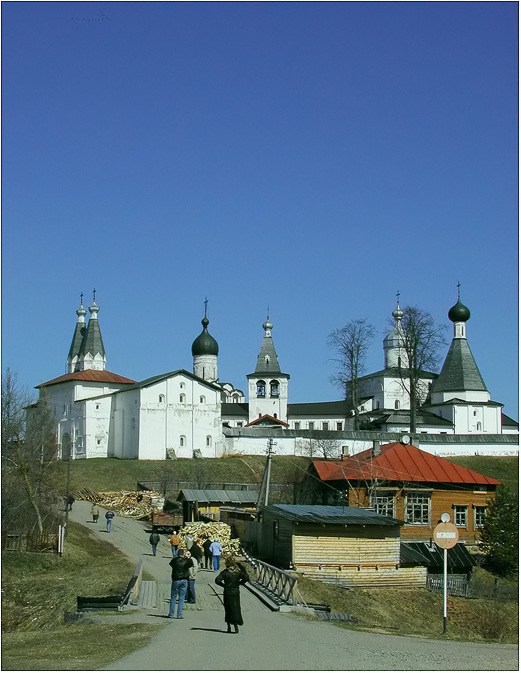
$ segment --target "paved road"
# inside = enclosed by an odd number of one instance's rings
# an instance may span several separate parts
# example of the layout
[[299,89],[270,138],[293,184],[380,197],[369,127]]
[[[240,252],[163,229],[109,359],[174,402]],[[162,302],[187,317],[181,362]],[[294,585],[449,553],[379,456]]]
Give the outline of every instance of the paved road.
[[[157,610],[148,610],[138,619],[164,624],[164,628],[152,639],[149,645],[111,664],[105,670],[344,670],[400,671],[427,670],[518,670],[518,651],[515,645],[487,645],[374,634],[343,629],[332,624],[308,619],[289,613],[272,613],[246,590],[241,593],[245,625],[238,635],[226,633],[222,607],[214,589],[213,572],[201,571],[197,580],[198,598],[201,610],[185,610],[183,620],[167,620],[166,596],[162,595]],[[143,559],[144,568],[164,587],[168,587],[170,549],[165,537],[156,557],[151,556],[147,533],[138,521],[116,517],[111,534],[102,531],[103,525],[88,523],[89,503],[76,502],[71,518],[84,524],[100,538],[108,539],[133,560]],[[135,614],[114,615],[114,620],[136,619]]]

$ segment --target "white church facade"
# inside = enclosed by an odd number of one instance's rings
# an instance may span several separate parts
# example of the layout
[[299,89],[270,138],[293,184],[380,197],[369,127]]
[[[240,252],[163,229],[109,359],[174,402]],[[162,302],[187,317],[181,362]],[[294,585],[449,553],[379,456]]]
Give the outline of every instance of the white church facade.
[[[353,430],[353,419],[345,401],[289,403],[289,374],[281,372],[272,337],[273,326],[268,317],[263,325],[264,335],[254,372],[247,375],[248,397],[231,383],[220,383],[218,375],[218,344],[208,331],[209,322],[205,312],[202,331],[192,344],[193,372],[179,369],[138,382],[106,370],[106,355],[98,319],[99,308],[93,297],[88,324],[82,300],[77,311],[77,320],[67,360],[67,373],[36,387],[55,415],[62,454],[70,453],[73,458],[113,457],[123,459],[161,460],[166,458],[217,457],[233,453],[265,454],[268,439],[275,439],[278,454],[337,456],[356,453],[370,447],[376,441],[395,441],[409,431],[408,396],[397,372],[398,358],[402,358],[401,321],[403,314],[398,304],[393,314],[395,326],[384,340],[384,369],[360,379],[362,424],[360,430]],[[425,398],[417,414],[417,435],[411,439],[416,446],[437,455],[518,455],[518,424],[502,414],[502,404],[492,401],[470,350],[466,337],[466,325],[471,313],[458,298],[458,303],[449,310],[449,317],[454,325],[454,337],[440,373],[422,372]]]

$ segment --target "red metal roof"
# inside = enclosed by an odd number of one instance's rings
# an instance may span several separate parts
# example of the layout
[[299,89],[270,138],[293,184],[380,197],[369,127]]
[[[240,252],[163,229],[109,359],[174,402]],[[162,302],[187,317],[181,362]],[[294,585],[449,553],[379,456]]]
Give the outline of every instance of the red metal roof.
[[75,380],[80,381],[87,381],[105,383],[109,383],[132,384],[136,383],[135,381],[113,373],[106,370],[86,370],[67,374],[66,374],[36,386],[38,388]]
[[372,449],[361,452],[341,461],[312,461],[322,481],[339,480],[381,479],[388,481],[401,481],[490,485],[499,485],[501,482],[421,450],[413,446],[400,443],[391,443],[381,446],[381,453],[374,457]]
[[283,421],[268,414],[266,414],[256,419],[255,419],[244,426],[244,427],[248,427],[261,423],[264,419],[268,419],[274,423],[275,424],[283,425],[285,426],[289,426],[289,424]]

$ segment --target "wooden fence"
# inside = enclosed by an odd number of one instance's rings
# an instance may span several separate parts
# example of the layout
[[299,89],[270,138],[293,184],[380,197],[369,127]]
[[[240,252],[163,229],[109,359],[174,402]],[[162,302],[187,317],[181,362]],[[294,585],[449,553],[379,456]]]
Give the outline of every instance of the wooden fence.
[[[465,578],[455,578],[447,577],[447,591],[450,595],[468,598],[479,598],[486,599],[516,601],[519,596],[519,591],[517,586],[509,586],[499,585],[496,580],[496,584],[484,584],[466,580]],[[427,581],[427,588],[434,591],[443,591],[443,575],[429,575]]]
[[1,550],[6,551],[50,552],[58,552],[58,538],[57,529],[48,529],[40,533],[37,531],[31,532],[11,533],[2,531],[1,540]]

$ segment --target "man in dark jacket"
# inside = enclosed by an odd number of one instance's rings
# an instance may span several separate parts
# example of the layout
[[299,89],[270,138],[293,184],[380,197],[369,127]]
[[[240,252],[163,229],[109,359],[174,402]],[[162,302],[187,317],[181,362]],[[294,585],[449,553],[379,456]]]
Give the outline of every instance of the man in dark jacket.
[[156,554],[157,546],[160,540],[160,536],[157,531],[155,527],[153,527],[152,533],[150,534],[149,541],[150,545],[151,543],[153,555],[156,556]]
[[212,541],[210,538],[206,538],[203,543],[203,547],[205,560],[205,569],[211,569],[212,567],[212,554],[209,549],[212,543]]
[[197,562],[200,566],[203,555],[203,551],[199,545],[200,540],[194,540],[194,541],[190,549],[192,556]]
[[171,580],[172,578],[171,589],[170,609],[168,617],[173,619],[174,615],[176,600],[178,597],[177,619],[182,619],[182,611],[188,586],[189,572],[189,568],[193,566],[193,562],[189,551],[185,550],[183,554],[172,559],[169,563],[172,569]]

